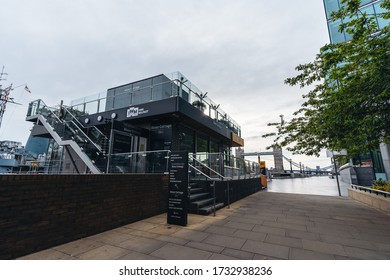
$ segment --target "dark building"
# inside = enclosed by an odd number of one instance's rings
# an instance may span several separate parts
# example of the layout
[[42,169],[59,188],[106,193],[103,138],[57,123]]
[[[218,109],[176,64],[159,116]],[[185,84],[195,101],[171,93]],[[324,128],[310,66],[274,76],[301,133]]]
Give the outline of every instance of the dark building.
[[[232,147],[240,147],[244,145],[244,141],[241,137],[241,127],[215,103],[179,72],[168,75],[163,74],[108,89],[105,93],[79,99],[72,102],[70,106],[63,106],[59,108],[49,108],[40,100],[35,101],[30,104],[26,120],[35,122],[32,132],[33,136],[53,138],[58,145],[65,148],[60,150],[65,153],[63,157],[63,169],[69,171],[74,169],[78,172],[91,172],[95,173],[106,172],[135,172],[137,168],[141,172],[152,165],[154,169],[164,169],[166,160],[165,151],[186,151],[209,158],[213,154],[222,155],[224,161],[230,161]],[[130,164],[132,154],[143,153],[144,161],[150,162],[148,167],[146,163],[139,165],[142,160],[138,157],[133,159],[134,164]],[[150,157],[148,152],[154,152]]]

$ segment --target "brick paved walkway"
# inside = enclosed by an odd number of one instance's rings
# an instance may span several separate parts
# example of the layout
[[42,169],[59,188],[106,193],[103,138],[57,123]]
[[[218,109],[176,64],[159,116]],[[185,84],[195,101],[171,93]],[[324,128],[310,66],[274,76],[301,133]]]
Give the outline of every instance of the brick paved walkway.
[[318,260],[329,259],[390,259],[390,216],[350,199],[342,197],[259,192],[217,212],[217,217],[190,215],[188,227],[166,225],[166,215],[160,215],[102,233],[26,256],[20,259],[86,259],[90,260],[119,259],[179,259],[190,260],[219,259],[314,259]]

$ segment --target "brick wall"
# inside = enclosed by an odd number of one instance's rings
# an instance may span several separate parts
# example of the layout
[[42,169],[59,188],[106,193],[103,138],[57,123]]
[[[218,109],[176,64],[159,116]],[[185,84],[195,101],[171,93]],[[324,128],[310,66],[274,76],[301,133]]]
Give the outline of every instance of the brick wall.
[[123,175],[108,174],[104,175],[0,175],[0,259],[11,259],[37,251],[117,227],[165,212],[168,181],[168,176],[151,174],[127,174]]

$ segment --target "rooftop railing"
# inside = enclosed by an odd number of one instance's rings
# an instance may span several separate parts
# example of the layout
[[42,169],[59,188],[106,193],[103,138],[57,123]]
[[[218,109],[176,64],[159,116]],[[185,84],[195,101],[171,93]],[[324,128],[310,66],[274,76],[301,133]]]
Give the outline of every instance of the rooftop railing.
[[162,100],[177,96],[179,96],[211,118],[230,129],[241,137],[241,126],[236,122],[225,112],[220,107],[220,105],[214,102],[204,93],[200,90],[178,71],[174,73],[164,75],[169,80],[148,83],[148,84],[131,87],[128,84],[122,87],[130,87],[120,93],[115,93],[108,97],[107,92],[104,92],[78,99],[71,102],[71,107],[83,114],[93,114],[106,111],[108,102],[110,109],[127,107],[149,102]]

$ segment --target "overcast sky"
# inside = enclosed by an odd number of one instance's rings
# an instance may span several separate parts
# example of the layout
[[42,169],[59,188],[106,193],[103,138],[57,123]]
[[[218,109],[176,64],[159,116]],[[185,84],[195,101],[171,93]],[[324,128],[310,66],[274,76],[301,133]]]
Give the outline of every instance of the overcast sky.
[[[159,74],[180,71],[204,92],[235,120],[241,125],[246,152],[263,151],[271,143],[271,139],[262,139],[261,135],[272,130],[265,124],[279,120],[280,113],[287,119],[303,103],[302,96],[307,90],[284,85],[284,80],[295,75],[295,66],[313,60],[321,47],[329,42],[322,0],[236,0],[95,0],[0,0],[1,13],[0,20],[0,68],[3,64],[8,75],[2,86],[7,86],[12,82],[14,86],[27,83],[32,93],[28,93],[21,87],[12,92],[12,97],[23,106],[9,104],[0,131],[0,140],[14,140],[26,143],[32,124],[25,121],[28,103],[36,99],[43,99],[46,104],[55,106],[62,98],[66,104],[75,99],[104,91],[109,88]],[[293,160],[312,167],[330,165],[330,160],[324,155],[319,158],[308,158],[292,154]],[[273,165],[271,158],[267,158],[267,165]]]

